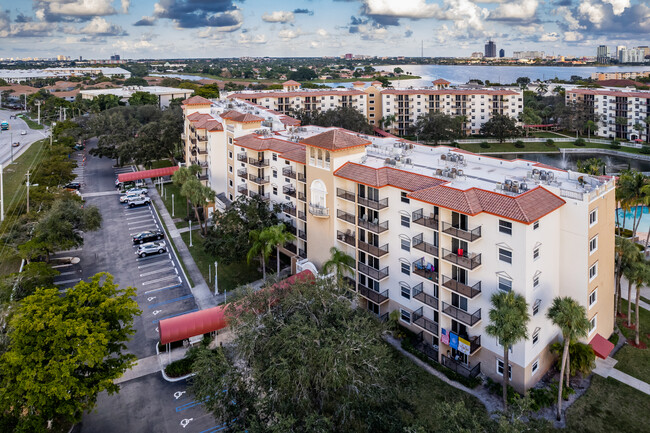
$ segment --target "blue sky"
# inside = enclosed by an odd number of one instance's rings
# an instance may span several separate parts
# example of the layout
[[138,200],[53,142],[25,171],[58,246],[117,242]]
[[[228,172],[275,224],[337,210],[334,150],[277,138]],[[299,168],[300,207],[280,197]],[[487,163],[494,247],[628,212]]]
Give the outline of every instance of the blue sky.
[[0,57],[50,57],[58,54],[89,58],[105,58],[115,52],[126,58],[223,57],[256,56],[313,56],[353,54],[418,56],[423,41],[425,56],[467,56],[476,51],[482,51],[485,39],[491,38],[510,55],[513,50],[544,50],[547,54],[595,55],[595,46],[600,44],[633,46],[650,44],[650,2],[646,0],[300,0],[293,1],[229,0],[0,0]]

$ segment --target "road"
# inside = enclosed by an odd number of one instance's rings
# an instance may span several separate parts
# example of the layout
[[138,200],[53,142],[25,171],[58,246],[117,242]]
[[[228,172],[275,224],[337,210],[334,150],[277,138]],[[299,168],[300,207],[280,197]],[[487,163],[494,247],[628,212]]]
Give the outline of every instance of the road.
[[[76,257],[80,260],[75,264],[56,265],[60,274],[54,281],[62,290],[103,271],[109,272],[120,287],[133,286],[137,291],[136,300],[143,314],[133,320],[136,332],[127,346],[129,352],[134,354],[140,359],[155,355],[155,349],[158,339],[158,320],[194,311],[198,309],[178,261],[171,247],[164,254],[140,258],[136,257],[131,235],[148,229],[163,228],[153,206],[144,206],[131,209],[119,202],[119,195],[114,188],[114,182],[118,173],[132,170],[132,168],[114,168],[112,160],[97,158],[87,154],[87,150],[73,154],[79,165],[75,171],[86,205],[98,206],[103,218],[102,226],[98,231],[85,233],[83,247],[77,250],[58,252],[54,258]],[[214,432],[217,424],[211,416],[202,411],[200,404],[193,404],[180,411],[176,408],[188,399],[185,382],[173,383],[166,382],[159,372],[121,383],[121,392],[110,397],[105,393],[100,394],[96,411],[84,416],[81,432],[105,432],[126,431],[149,432]],[[181,420],[190,418],[186,427],[181,426]],[[173,397],[176,392],[182,392],[183,399]],[[89,140],[88,147],[97,145],[95,140]]]
[[[12,110],[0,109],[0,122],[7,121],[10,125],[10,130],[0,131],[0,164],[4,164],[11,161],[11,157],[12,151],[15,159],[26,148],[35,141],[48,137],[49,134],[47,129],[37,130],[30,129],[24,121],[18,118],[10,120],[9,116],[19,112]],[[12,148],[11,142],[20,142],[20,146]],[[20,135],[23,130],[28,134]]]

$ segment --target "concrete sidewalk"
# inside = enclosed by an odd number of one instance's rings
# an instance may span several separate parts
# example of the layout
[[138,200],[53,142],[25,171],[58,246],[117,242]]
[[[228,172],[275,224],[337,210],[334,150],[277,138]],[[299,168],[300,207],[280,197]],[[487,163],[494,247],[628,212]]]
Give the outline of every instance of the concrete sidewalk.
[[614,368],[617,361],[609,356],[607,359],[596,358],[596,367],[592,372],[605,378],[610,377],[630,386],[650,396],[650,384],[633,377]]
[[[622,278],[621,283],[621,297],[626,300],[628,295],[628,281],[624,278]],[[640,288],[640,295],[646,299],[650,299],[650,288],[645,286]],[[639,304],[640,307],[650,311],[650,304],[640,299]],[[636,288],[634,284],[631,291],[631,299],[634,304],[636,297]]]

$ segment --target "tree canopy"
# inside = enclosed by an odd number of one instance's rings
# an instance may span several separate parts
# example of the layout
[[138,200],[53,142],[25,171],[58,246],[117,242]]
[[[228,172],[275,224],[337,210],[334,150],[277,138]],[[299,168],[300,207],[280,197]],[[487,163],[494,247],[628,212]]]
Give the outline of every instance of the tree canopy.
[[493,114],[491,118],[481,126],[480,133],[485,136],[496,138],[501,142],[508,138],[516,137],[521,135],[521,130],[516,124],[516,120],[504,114]]
[[338,107],[334,109],[330,109],[323,111],[317,110],[313,111],[297,110],[292,114],[296,119],[300,120],[303,125],[314,125],[328,127],[333,126],[346,129],[351,131],[369,134],[373,133],[373,128],[366,119],[364,114],[352,107]]
[[432,141],[437,145],[439,141],[452,140],[461,137],[463,133],[462,128],[462,118],[459,116],[453,116],[439,112],[431,111],[419,117],[418,117],[408,130],[408,134],[417,136],[419,140],[427,142]]
[[133,93],[129,99],[129,105],[135,106],[140,105],[158,105],[158,97],[155,95],[145,91],[138,91]]
[[317,78],[317,74],[313,69],[306,67],[300,67],[295,71],[291,72],[288,77],[288,79],[298,81],[309,81]]

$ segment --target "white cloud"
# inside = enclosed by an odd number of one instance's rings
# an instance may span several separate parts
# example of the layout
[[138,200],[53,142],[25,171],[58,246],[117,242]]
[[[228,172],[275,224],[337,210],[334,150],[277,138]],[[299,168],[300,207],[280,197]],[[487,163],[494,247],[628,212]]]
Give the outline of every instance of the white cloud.
[[539,41],[542,42],[553,42],[558,41],[559,37],[558,33],[554,32],[550,32],[552,33],[547,33],[540,36]]
[[282,29],[278,34],[278,36],[282,39],[286,41],[289,40],[299,37],[302,33],[303,32],[299,29],[295,30],[291,29]]
[[121,0],[122,9],[123,13],[127,14],[129,11],[130,4],[130,0]]
[[320,36],[323,37],[328,37],[328,32],[324,29],[320,28],[322,29],[318,29],[316,33]]
[[134,41],[130,40],[119,40],[112,44],[112,47],[121,52],[134,52],[139,50],[148,49],[152,49],[156,51],[157,47],[149,41],[145,40]]
[[613,9],[613,13],[616,15],[621,15],[624,11],[625,9],[630,7],[631,5],[630,0],[601,0],[605,3],[611,4]]
[[250,35],[247,33],[240,33],[240,38],[239,42],[242,44],[265,44],[268,42],[265,34]]
[[[112,5],[112,0],[49,0],[44,2],[49,12],[56,15],[79,16],[102,16],[115,14],[116,12]],[[121,4],[124,5],[124,0]]]
[[262,16],[262,20],[267,22],[278,23],[286,23],[294,21],[294,13],[289,11],[275,11],[271,13],[264,13]]
[[79,29],[70,26],[65,28],[65,32],[71,34],[84,34],[98,36],[116,36],[125,34],[124,30],[118,25],[113,24],[101,17],[95,17],[83,27]]
[[593,4],[588,0],[584,0],[579,6],[578,10],[582,16],[587,18],[590,22],[599,26],[603,20],[605,16],[602,5],[598,4]]
[[0,37],[31,37],[48,36],[54,28],[53,28],[52,24],[44,22],[24,22],[22,23],[16,23],[6,27],[0,31]]
[[569,42],[575,42],[584,39],[584,35],[582,33],[573,31],[569,31],[564,33],[564,41]]
[[551,14],[557,15],[564,18],[567,23],[569,29],[572,30],[584,29],[584,26],[581,26],[578,19],[573,16],[572,11],[568,7],[564,6],[560,6],[553,10]]
[[432,17],[440,11],[440,7],[436,4],[429,4],[422,0],[364,0],[365,9],[365,13],[369,15],[380,15],[418,19],[421,18]]
[[490,18],[499,19],[530,19],[535,16],[539,2],[538,0],[520,0],[508,3],[504,3],[500,5],[494,10],[490,12]]
[[542,24],[537,24],[533,23],[531,24],[524,25],[518,26],[516,27],[519,32],[526,35],[540,34],[544,32],[544,28]]

